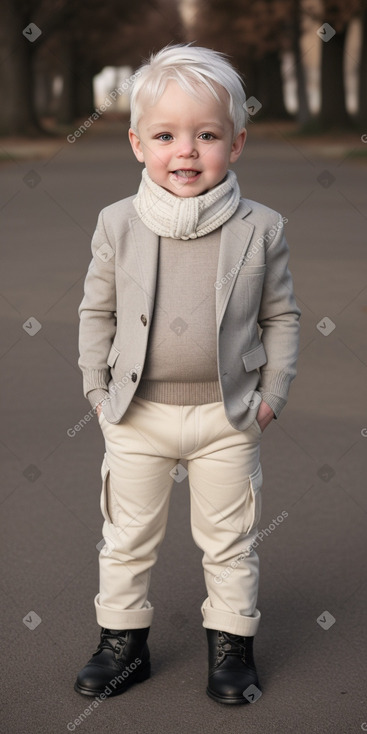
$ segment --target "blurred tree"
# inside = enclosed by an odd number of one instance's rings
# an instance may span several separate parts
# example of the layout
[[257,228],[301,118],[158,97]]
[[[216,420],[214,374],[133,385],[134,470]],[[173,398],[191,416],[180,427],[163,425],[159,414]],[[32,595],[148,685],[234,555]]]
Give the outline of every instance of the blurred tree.
[[344,68],[347,36],[351,20],[361,14],[361,6],[365,4],[365,0],[349,0],[347,4],[342,0],[322,0],[321,7],[316,0],[307,0],[306,13],[320,25],[317,32],[321,39],[320,97],[320,110],[317,116],[318,125],[321,130],[340,129],[347,129],[353,125],[353,120],[347,109],[346,102],[346,90]]
[[350,126],[351,120],[346,105],[346,94],[344,72],[344,66],[345,48],[349,23],[359,9],[359,0],[351,0],[347,3],[343,0],[323,0],[323,13],[322,20],[330,25],[336,33],[328,41],[326,28],[325,39],[322,43],[321,58],[321,106],[319,116],[319,122],[322,129],[339,128],[346,128]]
[[[125,65],[138,66],[142,56],[150,53],[153,39],[158,48],[172,41],[183,41],[182,24],[176,3],[169,0],[136,0],[133,4],[125,0],[79,0],[78,4],[71,0],[3,0],[0,4],[0,34],[3,63],[0,68],[0,92],[6,103],[0,110],[0,134],[36,135],[41,131],[38,111],[45,114],[51,109],[53,100],[53,81],[56,75],[62,78],[62,87],[58,114],[59,122],[70,123],[79,115],[89,115],[93,108],[93,77],[106,65]],[[38,36],[29,24],[34,24],[42,31]]]
[[58,121],[66,123],[72,122],[78,116],[90,114],[93,104],[93,77],[106,66],[131,66],[135,68],[140,65],[142,56],[147,55],[153,50],[153,39],[156,50],[172,41],[178,42],[183,40],[182,23],[178,10],[177,3],[169,0],[136,0],[133,6],[129,1],[113,0],[82,0],[78,8],[78,12],[72,19],[68,27],[63,31],[67,41],[68,51],[59,57],[64,60],[62,75],[65,81],[65,90],[62,96]]
[[359,124],[367,127],[367,0],[361,0],[361,24],[362,40],[360,56],[358,87],[358,111],[357,116]]
[[57,0],[51,4],[50,0],[3,0],[0,4],[0,34],[2,53],[2,63],[0,69],[0,91],[2,98],[7,103],[2,105],[0,112],[0,134],[10,133],[36,135],[41,131],[35,108],[34,97],[34,86],[35,52],[48,36],[68,21],[72,6],[72,0]]
[[214,48],[231,56],[238,69],[244,75],[247,97],[255,96],[262,103],[261,116],[282,119],[290,117],[285,106],[281,65],[282,53],[288,42],[287,37],[289,30],[289,18],[294,8],[294,0],[202,0],[197,7],[196,19],[189,31],[189,40],[195,40],[202,45]]
[[310,107],[308,96],[307,89],[301,44],[301,40],[304,29],[305,18],[302,6],[302,0],[293,0],[290,18],[290,47],[294,58],[295,74],[297,86],[297,117],[298,121],[301,125],[305,125],[309,123],[312,117]]
[[[346,94],[344,76],[345,46],[350,22],[354,17],[361,17],[363,39],[359,71],[359,120],[365,124],[367,119],[367,0],[309,0],[197,0],[196,22],[192,24],[189,34],[190,39],[229,54],[245,77],[247,96],[256,96],[263,106],[259,115],[278,119],[288,117],[284,103],[281,57],[287,51],[293,53],[298,102],[297,118],[302,125],[307,125],[312,117],[308,97],[301,43],[302,35],[311,22],[318,25],[321,47],[320,90],[321,108],[317,117],[319,126],[323,129],[348,127],[352,122],[346,106]],[[326,22],[332,29],[331,35],[325,26]]]

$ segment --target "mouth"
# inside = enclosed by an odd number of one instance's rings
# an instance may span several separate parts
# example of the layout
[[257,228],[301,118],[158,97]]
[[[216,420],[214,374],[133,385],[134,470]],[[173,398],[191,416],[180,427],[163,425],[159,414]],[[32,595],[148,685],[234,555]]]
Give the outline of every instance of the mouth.
[[170,173],[173,175],[177,181],[185,182],[193,182],[197,180],[200,176],[201,172],[194,169],[178,169]]

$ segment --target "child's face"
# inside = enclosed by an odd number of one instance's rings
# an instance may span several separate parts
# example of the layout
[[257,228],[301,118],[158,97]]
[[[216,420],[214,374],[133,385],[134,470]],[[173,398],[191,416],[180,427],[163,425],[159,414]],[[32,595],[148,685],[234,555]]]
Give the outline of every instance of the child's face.
[[237,160],[243,148],[247,134],[245,128],[233,141],[233,123],[228,114],[228,95],[224,89],[215,85],[221,100],[220,104],[205,87],[201,86],[200,92],[201,98],[200,102],[185,92],[175,80],[168,82],[165,91],[154,106],[146,107],[139,121],[138,135],[129,129],[129,139],[138,161],[144,162],[150,177],[154,182],[179,197],[190,197],[200,195],[220,183],[227,173],[229,164]]

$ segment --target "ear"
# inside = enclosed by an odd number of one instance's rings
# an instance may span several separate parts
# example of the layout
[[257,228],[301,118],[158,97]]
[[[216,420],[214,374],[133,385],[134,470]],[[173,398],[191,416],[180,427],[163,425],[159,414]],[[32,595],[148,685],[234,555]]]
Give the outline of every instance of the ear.
[[244,147],[247,135],[247,132],[245,128],[243,128],[232,144],[230,156],[230,162],[236,162],[239,157]]
[[139,138],[134,131],[130,128],[129,127],[128,135],[131,146],[136,157],[138,161],[143,163],[144,161],[144,155],[142,150],[141,143]]

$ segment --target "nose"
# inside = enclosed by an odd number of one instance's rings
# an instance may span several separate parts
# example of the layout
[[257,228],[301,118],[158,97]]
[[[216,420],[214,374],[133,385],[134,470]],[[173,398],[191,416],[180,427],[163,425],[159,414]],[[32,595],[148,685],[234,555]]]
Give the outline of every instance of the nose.
[[195,143],[195,139],[189,137],[185,137],[178,142],[177,151],[177,157],[188,158],[194,157],[196,158],[198,154],[196,148]]

